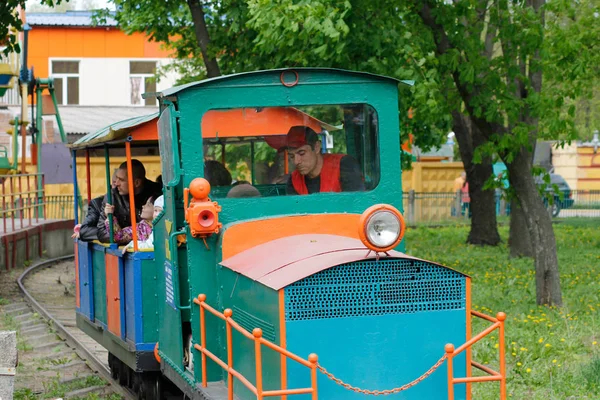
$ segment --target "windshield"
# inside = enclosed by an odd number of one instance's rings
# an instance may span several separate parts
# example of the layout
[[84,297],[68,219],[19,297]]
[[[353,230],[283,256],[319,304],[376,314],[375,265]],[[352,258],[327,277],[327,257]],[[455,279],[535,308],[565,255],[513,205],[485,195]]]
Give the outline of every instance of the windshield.
[[216,197],[255,197],[289,195],[306,195],[327,192],[345,192],[368,191],[376,188],[380,178],[378,143],[378,121],[375,109],[366,104],[346,105],[320,105],[297,107],[265,107],[210,110],[202,118],[202,130],[205,161],[205,177],[211,184],[211,196]]

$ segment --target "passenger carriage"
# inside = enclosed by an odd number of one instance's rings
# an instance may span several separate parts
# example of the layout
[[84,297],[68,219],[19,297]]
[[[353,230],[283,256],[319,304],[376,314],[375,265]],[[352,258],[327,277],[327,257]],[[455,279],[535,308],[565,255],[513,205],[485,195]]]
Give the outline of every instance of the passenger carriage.
[[[165,201],[164,211],[154,222],[154,252],[131,252],[122,257],[116,246],[101,246],[106,267],[106,300],[120,324],[99,321],[88,304],[99,302],[102,270],[86,271],[85,260],[102,262],[94,244],[78,244],[79,285],[78,324],[107,348],[135,373],[146,399],[160,397],[160,380],[144,371],[159,371],[191,398],[206,399],[320,398],[330,400],[367,398],[369,393],[393,389],[389,397],[401,399],[469,399],[472,381],[499,380],[502,399],[505,394],[503,314],[490,317],[471,311],[470,278],[458,271],[404,254],[398,106],[398,80],[368,74],[325,69],[299,69],[254,72],[205,80],[152,94],[160,100],[160,113],[157,123]],[[286,134],[293,126],[308,126],[320,135],[321,152],[347,155],[359,166],[364,191],[290,195],[287,181],[294,168],[287,155]],[[471,361],[470,345],[496,329],[500,329],[500,372]],[[204,167],[215,162],[226,168],[236,183],[209,185],[215,174]],[[471,315],[489,319],[491,327],[478,336],[471,337]],[[124,139],[127,149],[136,144],[135,127],[109,140],[111,146]],[[141,365],[131,362],[133,355],[147,357],[152,346],[155,363]],[[490,376],[472,378],[471,365],[484,369]],[[113,299],[133,297],[133,307]],[[340,381],[365,390],[349,391]],[[82,283],[87,279],[95,284],[92,291]],[[144,332],[143,340],[137,337],[139,325]],[[128,336],[129,328],[135,332],[135,341]],[[240,196],[236,187],[248,188]],[[145,335],[152,330],[153,344]],[[143,279],[157,279],[153,286]],[[135,265],[128,270],[128,259]]]

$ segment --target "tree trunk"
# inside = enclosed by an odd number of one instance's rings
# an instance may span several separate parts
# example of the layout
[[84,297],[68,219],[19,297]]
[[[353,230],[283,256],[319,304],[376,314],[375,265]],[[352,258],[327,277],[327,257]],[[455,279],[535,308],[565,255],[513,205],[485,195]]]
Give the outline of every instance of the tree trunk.
[[501,240],[497,228],[495,200],[495,193],[493,189],[483,190],[484,184],[493,174],[493,169],[490,157],[484,157],[481,163],[477,164],[473,163],[473,157],[474,149],[485,142],[485,138],[471,121],[469,117],[464,115],[458,111],[453,111],[453,127],[459,146],[469,185],[470,206],[471,214],[471,229],[466,243],[477,245],[486,245],[495,246],[499,244]]
[[530,234],[525,220],[525,216],[521,207],[517,199],[513,197],[511,200],[509,236],[508,244],[509,244],[510,257],[534,257],[531,241]]
[[551,217],[546,208],[539,193],[531,172],[531,154],[523,147],[511,163],[505,162],[508,168],[510,185],[514,188],[517,200],[521,207],[526,225],[530,235],[533,252],[536,275],[536,291],[537,305],[551,305],[562,306],[562,301],[555,236],[553,230]]
[[209,54],[209,47],[210,39],[205,19],[205,16],[201,0],[187,0],[187,4],[190,9],[194,25],[194,29],[197,42],[200,48],[206,69],[208,78],[216,77],[222,75],[215,56]]

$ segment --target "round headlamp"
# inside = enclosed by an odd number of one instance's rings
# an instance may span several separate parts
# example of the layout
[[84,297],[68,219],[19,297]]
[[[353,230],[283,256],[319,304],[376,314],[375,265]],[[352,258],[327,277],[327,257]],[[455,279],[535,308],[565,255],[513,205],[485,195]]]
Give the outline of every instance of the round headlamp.
[[390,250],[398,245],[404,235],[405,229],[405,225],[404,220],[400,212],[392,206],[382,204],[371,207],[364,212],[360,220],[359,232],[359,236],[361,240],[369,249],[380,252]]

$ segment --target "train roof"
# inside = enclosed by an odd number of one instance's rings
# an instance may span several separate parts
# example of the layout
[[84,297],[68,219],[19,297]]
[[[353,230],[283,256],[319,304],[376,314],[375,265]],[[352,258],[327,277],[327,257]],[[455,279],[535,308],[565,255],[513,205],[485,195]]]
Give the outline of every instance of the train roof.
[[147,115],[135,117],[113,123],[97,131],[88,134],[74,142],[70,147],[74,149],[81,149],[95,147],[105,144],[114,144],[121,143],[125,141],[158,141],[158,136],[156,124],[159,114],[158,112]]
[[350,75],[367,78],[371,80],[378,80],[396,83],[402,83],[413,86],[414,81],[404,80],[399,80],[395,78],[369,73],[346,70],[330,68],[280,68],[278,69],[253,71],[210,78],[174,87],[156,92],[150,92],[142,94],[142,98],[155,97],[159,98],[172,96],[189,89],[203,86],[215,82],[226,81],[238,77],[250,77],[254,75],[263,75],[291,71],[324,72],[335,73],[339,74]]
[[[222,261],[220,264],[232,270],[273,289],[278,290],[319,272],[338,265],[352,262],[376,259],[398,258],[429,262],[442,268],[452,269],[440,264],[419,259],[394,250],[378,255],[366,248],[360,240],[348,237],[328,234],[301,234],[273,240],[251,248]],[[459,271],[454,271],[464,276],[469,276]],[[277,253],[277,257],[272,256]]]

